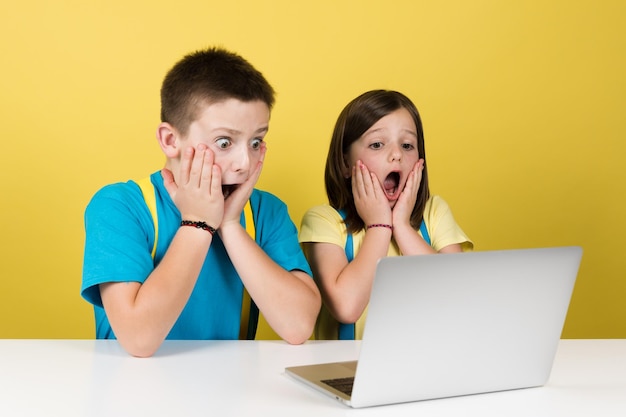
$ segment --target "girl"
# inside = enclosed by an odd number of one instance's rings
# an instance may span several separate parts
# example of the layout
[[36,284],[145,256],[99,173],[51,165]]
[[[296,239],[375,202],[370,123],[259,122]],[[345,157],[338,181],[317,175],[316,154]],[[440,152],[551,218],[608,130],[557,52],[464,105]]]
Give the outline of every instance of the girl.
[[473,244],[456,223],[446,202],[438,196],[430,196],[422,124],[417,108],[406,96],[396,91],[375,90],[364,93],[349,103],[340,114],[333,132],[325,170],[325,185],[330,205],[315,206],[307,211],[302,222],[299,238],[323,297],[324,307],[318,319],[315,333],[316,339],[361,339],[377,262],[382,257],[393,256],[459,252],[473,249]]

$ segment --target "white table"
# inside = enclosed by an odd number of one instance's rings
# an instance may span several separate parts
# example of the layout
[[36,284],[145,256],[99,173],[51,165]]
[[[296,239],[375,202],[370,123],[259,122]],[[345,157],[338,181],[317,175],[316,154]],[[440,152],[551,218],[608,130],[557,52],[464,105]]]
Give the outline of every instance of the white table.
[[153,358],[142,359],[131,357],[123,351],[116,341],[74,340],[0,340],[0,416],[255,416],[326,417],[352,415],[367,416],[568,416],[626,416],[626,339],[613,340],[561,340],[549,383],[545,387],[361,409],[351,409],[293,380],[284,373],[285,366],[357,359],[360,342],[309,342],[300,346],[292,346],[280,341],[167,341]]

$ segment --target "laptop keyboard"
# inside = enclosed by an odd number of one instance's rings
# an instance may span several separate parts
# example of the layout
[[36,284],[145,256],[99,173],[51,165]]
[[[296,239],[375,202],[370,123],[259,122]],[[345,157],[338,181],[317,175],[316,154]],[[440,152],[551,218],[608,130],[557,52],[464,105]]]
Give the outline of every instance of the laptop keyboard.
[[341,392],[350,396],[353,388],[354,377],[346,377],[344,378],[338,378],[325,380],[321,380],[321,382]]

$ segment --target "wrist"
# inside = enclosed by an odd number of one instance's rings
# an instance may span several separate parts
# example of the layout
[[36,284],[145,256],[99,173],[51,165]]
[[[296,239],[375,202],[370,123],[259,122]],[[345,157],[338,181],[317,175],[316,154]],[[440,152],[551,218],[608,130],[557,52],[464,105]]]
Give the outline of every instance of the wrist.
[[366,225],[366,230],[370,230],[376,228],[389,229],[387,230],[393,231],[393,227],[391,224],[381,223],[374,223]]
[[243,226],[241,224],[239,220],[235,221],[223,221],[219,229],[219,234],[222,235],[225,233],[232,233],[232,230],[236,229],[240,229],[243,230]]
[[201,229],[208,232],[212,235],[214,235],[215,234],[217,230],[213,227],[207,224],[206,222],[202,221],[182,220],[180,224],[181,228],[183,226],[194,227],[198,229]]

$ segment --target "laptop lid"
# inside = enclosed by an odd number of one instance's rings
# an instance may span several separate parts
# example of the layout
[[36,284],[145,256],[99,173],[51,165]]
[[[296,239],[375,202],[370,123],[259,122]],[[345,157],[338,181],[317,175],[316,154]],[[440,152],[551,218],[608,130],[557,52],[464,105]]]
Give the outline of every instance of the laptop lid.
[[[539,386],[547,383],[562,330],[582,255],[581,247],[550,248],[492,251],[383,258],[378,263],[358,362],[351,397],[345,400],[333,388],[327,393],[355,408]],[[319,382],[329,378],[322,371],[306,366],[286,369],[287,373],[303,381],[313,372],[316,380],[309,383],[321,390],[328,384]]]

